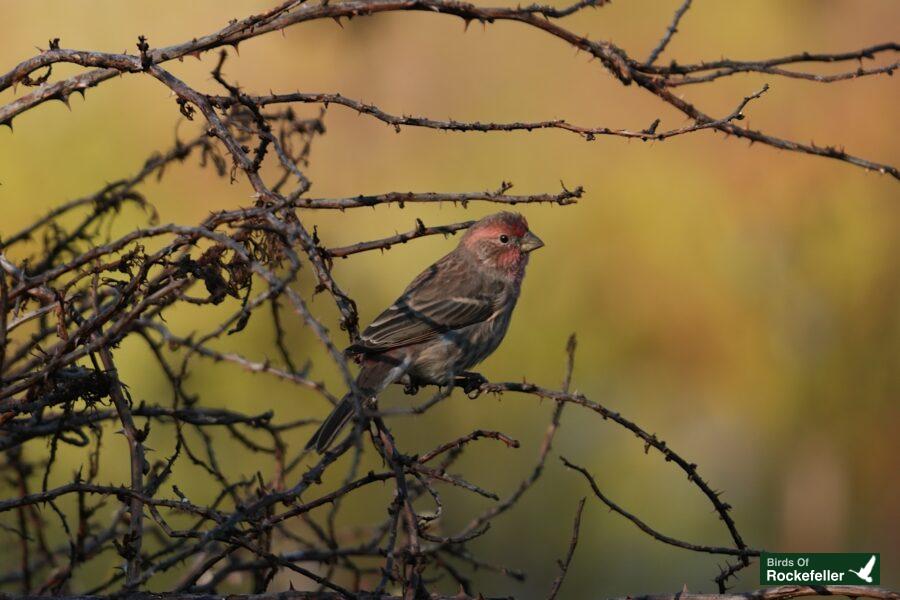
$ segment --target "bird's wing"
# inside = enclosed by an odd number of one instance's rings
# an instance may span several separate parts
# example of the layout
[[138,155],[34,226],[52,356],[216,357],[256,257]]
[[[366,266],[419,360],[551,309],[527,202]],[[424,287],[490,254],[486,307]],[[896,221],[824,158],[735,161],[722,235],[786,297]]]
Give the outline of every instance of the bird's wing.
[[441,334],[486,320],[494,311],[494,305],[488,297],[451,297],[418,302],[413,299],[401,298],[379,316],[362,334],[360,340],[355,346],[359,346],[358,350],[379,351],[414,344],[432,339]]
[[872,555],[864,568],[860,571],[860,577],[864,578],[869,576],[875,564],[876,560],[876,556]]
[[431,267],[414,280],[401,297],[375,319],[362,333],[359,341],[347,350],[351,352],[382,351],[413,344],[433,339],[443,333],[484,321],[495,312],[499,300],[495,286],[485,285],[476,278],[466,277],[463,266],[448,257]]

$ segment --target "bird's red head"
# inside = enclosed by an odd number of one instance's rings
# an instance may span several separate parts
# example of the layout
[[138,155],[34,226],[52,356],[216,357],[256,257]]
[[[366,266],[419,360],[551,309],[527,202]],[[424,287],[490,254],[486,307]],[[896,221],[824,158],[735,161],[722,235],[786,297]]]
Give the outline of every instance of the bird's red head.
[[500,212],[483,218],[471,226],[460,242],[460,248],[470,253],[485,266],[518,275],[523,272],[530,252],[544,246],[543,242],[529,230],[527,221],[521,214],[509,212]]

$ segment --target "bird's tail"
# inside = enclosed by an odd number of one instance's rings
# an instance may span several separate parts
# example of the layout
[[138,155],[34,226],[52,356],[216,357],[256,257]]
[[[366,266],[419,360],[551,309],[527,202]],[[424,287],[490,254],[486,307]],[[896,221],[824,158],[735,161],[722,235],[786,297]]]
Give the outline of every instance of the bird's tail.
[[[386,387],[401,377],[409,366],[409,360],[398,360],[388,356],[382,356],[375,358],[366,358],[356,381],[358,389],[369,398],[376,396]],[[355,412],[355,403],[352,393],[347,393],[335,407],[316,431],[304,447],[308,450],[314,447],[319,454],[324,453],[332,443],[334,439],[352,418]]]
[[348,392],[336,406],[319,427],[304,447],[308,450],[314,447],[319,454],[324,453],[330,445],[336,436],[344,427],[353,415],[355,411],[353,395]]

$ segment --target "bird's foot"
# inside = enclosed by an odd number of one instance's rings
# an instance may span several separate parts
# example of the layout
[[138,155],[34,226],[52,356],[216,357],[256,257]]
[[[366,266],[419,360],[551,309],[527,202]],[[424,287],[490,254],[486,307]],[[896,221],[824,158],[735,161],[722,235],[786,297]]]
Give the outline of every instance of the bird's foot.
[[464,393],[470,398],[474,399],[480,395],[482,386],[488,383],[488,380],[480,374],[475,372],[463,372],[456,377],[456,384],[463,389]]

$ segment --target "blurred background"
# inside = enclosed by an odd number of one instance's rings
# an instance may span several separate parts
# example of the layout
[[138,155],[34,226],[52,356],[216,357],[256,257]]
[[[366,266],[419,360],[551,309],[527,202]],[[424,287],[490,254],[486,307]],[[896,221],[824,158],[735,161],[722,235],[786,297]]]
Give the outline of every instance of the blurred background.
[[[334,105],[326,113],[327,134],[314,142],[308,174],[316,197],[413,190],[458,192],[496,189],[504,179],[521,195],[584,185],[586,196],[574,207],[523,206],[521,210],[548,246],[535,255],[506,343],[480,369],[489,379],[561,384],[566,337],[579,334],[574,387],[656,433],[691,462],[734,508],[733,515],[748,545],[775,551],[881,551],[883,585],[900,586],[900,187],[896,181],[843,163],[788,153],[703,131],[657,144],[603,137],[591,143],[567,132],[460,134],[392,127]],[[457,18],[412,13],[306,24],[242,44],[225,65],[225,74],[249,92],[339,92],[394,113],[483,121],[564,119],[587,126],[642,129],[659,116],[662,131],[688,123],[640,88],[624,88],[588,56],[547,35],[510,22],[465,28]],[[543,479],[472,548],[485,558],[529,573],[523,584],[483,570],[473,574],[479,591],[528,598],[544,597],[566,550],[576,502],[590,491],[580,476],[561,467],[557,453],[589,469],[611,498],[665,534],[698,543],[729,544],[726,531],[703,497],[673,468],[617,426],[569,406]],[[0,127],[0,235],[13,233],[62,201],[92,193],[106,183],[137,171],[148,155],[194,133],[198,125],[184,121],[170,92],[149,77],[125,76],[71,100],[71,109],[53,102],[16,119],[14,133]],[[695,2],[660,62],[766,58],[790,53],[846,51],[900,38],[900,3],[881,0]],[[722,117],[767,81],[773,89],[746,109],[748,126],[797,141],[833,144],[872,161],[900,164],[897,78],[882,76],[827,85],[752,74],[679,90],[709,114]],[[140,33],[155,47],[184,41],[267,7],[272,2],[29,2],[4,2],[0,68],[4,72],[58,36],[63,47],[132,52]],[[684,552],[655,542],[589,496],[580,541],[563,597],[606,596],[681,590],[712,591],[719,558]],[[471,480],[505,497],[531,469],[554,406],[529,397],[467,399],[459,393],[423,417],[395,419],[402,449],[417,452],[477,428],[498,429],[523,442],[517,451],[487,442],[457,466]],[[439,236],[336,262],[335,277],[358,303],[365,324],[394,299],[414,275],[457,243]],[[188,389],[203,392],[205,404],[253,412],[274,411],[278,421],[326,414],[327,404],[311,393],[225,365],[195,363]],[[249,205],[251,190],[242,177],[231,185],[192,159],[141,188],[158,209],[161,222],[197,223],[211,211]],[[498,209],[495,205],[393,207],[304,215],[330,247],[410,230],[418,216],[429,226],[475,218]],[[595,38],[611,40],[640,60],[655,46],[680,2],[629,0],[568,18],[564,25]],[[125,342],[116,358],[135,399],[167,403],[172,393],[138,342]],[[340,381],[308,331],[295,322],[289,328],[294,355],[340,395]],[[277,357],[268,320],[256,318],[245,331],[218,344],[260,360]],[[209,74],[217,57],[213,54],[167,66],[200,91],[221,93]],[[449,492],[443,531],[453,532],[490,504],[487,500]],[[342,515],[347,525],[384,515],[388,489],[358,493]],[[185,335],[212,325],[214,316],[187,308],[167,313],[172,329]],[[232,473],[252,474],[267,463],[226,443],[219,457]],[[108,437],[105,481],[126,481],[125,440]],[[204,497],[203,477],[183,465],[175,481],[193,500]],[[62,456],[50,482],[64,483],[85,459],[75,450]],[[110,558],[82,572],[80,583],[107,577],[119,565]],[[146,222],[146,215],[129,207],[113,229],[124,232]],[[324,295],[311,305],[339,336],[334,310]],[[147,442],[162,458],[174,442],[160,429]],[[743,571],[737,589],[758,588],[758,568]],[[392,389],[383,403],[401,407],[411,399]],[[294,452],[305,442],[305,431],[288,440]],[[79,71],[59,64],[53,78]],[[0,562],[14,559],[3,547]],[[297,108],[314,116],[319,107]]]

